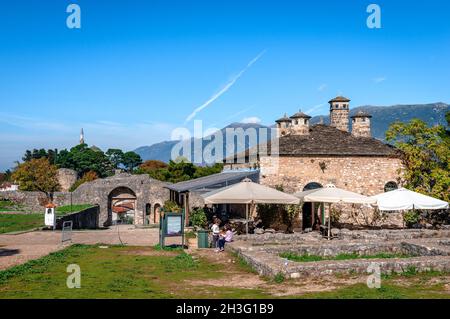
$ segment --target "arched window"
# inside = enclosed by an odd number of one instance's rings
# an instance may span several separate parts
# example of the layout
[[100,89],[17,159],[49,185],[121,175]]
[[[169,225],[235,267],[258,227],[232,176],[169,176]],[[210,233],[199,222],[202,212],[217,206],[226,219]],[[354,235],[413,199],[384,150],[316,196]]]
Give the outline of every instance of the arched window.
[[389,182],[385,184],[384,189],[385,192],[387,192],[398,189],[398,186],[396,182],[390,181]]
[[311,182],[307,184],[303,189],[303,191],[316,189],[318,188],[322,188],[323,186],[319,183],[315,182]]

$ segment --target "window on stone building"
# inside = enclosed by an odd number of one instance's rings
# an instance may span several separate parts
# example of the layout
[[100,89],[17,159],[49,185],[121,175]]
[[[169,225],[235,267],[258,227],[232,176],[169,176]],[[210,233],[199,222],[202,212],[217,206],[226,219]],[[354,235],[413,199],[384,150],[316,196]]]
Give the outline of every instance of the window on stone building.
[[387,192],[398,189],[398,186],[396,182],[391,181],[387,183],[386,183],[384,187],[384,191]]

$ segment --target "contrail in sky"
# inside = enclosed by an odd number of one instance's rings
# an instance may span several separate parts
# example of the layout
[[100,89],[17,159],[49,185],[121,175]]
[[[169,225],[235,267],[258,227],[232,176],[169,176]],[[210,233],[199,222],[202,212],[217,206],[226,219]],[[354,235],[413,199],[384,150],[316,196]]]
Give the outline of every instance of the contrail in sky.
[[222,95],[228,91],[245,72],[256,62],[263,56],[266,51],[267,50],[263,50],[262,52],[258,54],[255,58],[251,60],[243,70],[242,70],[235,76],[219,91],[212,96],[204,103],[200,106],[195,109],[185,120],[185,124],[191,120],[196,116],[196,114],[202,110],[207,107]]

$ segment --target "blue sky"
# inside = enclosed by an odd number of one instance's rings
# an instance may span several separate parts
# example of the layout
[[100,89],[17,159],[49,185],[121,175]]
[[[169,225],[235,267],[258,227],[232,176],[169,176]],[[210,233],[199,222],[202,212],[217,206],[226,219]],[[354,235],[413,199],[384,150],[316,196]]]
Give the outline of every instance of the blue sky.
[[[77,143],[80,127],[84,128],[87,142],[103,148],[118,147],[126,150],[168,139],[174,128],[185,126],[192,130],[192,120],[185,121],[193,111],[206,104],[192,119],[204,120],[204,129],[211,127],[221,128],[231,122],[254,121],[271,124],[285,112],[292,114],[300,108],[312,115],[327,114],[326,101],[340,93],[352,99],[351,105],[385,105],[409,103],[450,102],[450,24],[448,20],[450,4],[447,0],[409,1],[363,1],[249,1],[243,0],[211,1],[136,1],[15,0],[0,5],[0,170],[8,168],[29,148],[68,148]],[[81,30],[66,28],[66,8],[71,2],[81,6]],[[381,6],[382,29],[370,29],[366,27],[367,7],[371,2]]]

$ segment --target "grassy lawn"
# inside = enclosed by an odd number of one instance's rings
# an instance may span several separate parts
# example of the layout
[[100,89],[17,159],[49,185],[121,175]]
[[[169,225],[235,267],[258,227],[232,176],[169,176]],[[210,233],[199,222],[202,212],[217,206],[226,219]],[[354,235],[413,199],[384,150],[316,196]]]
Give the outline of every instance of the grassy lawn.
[[[261,278],[250,269],[246,263],[227,253],[212,255],[218,262],[195,253],[191,255],[177,249],[163,250],[150,247],[109,246],[105,249],[98,246],[75,245],[66,249],[36,260],[0,272],[0,298],[271,298],[275,297],[290,298],[449,298],[450,294],[444,283],[448,281],[448,274],[435,273],[417,274],[411,272],[406,276],[391,276],[383,278],[381,289],[369,289],[365,284],[334,285],[341,288],[330,291],[310,293],[305,288],[297,289],[304,281],[286,280],[280,283]],[[69,264],[79,264],[81,271],[81,289],[69,289],[66,285],[67,275],[66,269]],[[281,289],[291,289],[293,293],[281,295],[275,294]],[[231,257],[237,262],[229,263],[223,262]]]
[[56,212],[57,216],[61,216],[75,212],[78,212],[91,207],[94,205],[88,204],[78,204],[76,205],[68,205],[56,207]]
[[290,252],[284,252],[279,255],[280,257],[285,258],[292,261],[299,262],[310,262],[326,260],[341,260],[364,259],[371,259],[402,258],[409,258],[414,256],[405,254],[393,253],[381,253],[369,255],[360,255],[355,253],[351,254],[347,254],[343,253],[335,256],[322,256],[305,254],[301,255]]
[[[224,287],[206,287],[196,284],[192,281],[216,278],[226,278],[225,267],[220,265],[210,263],[196,259],[180,250],[161,250],[153,248],[110,246],[106,249],[102,249],[97,246],[75,245],[67,249],[4,271],[0,271],[0,298],[206,298],[234,298],[267,297],[268,295],[258,290],[252,289],[228,289]],[[66,267],[73,263],[78,264],[82,270],[81,289],[68,289],[66,285],[67,276]]]
[[[316,299],[316,298],[325,299],[450,299],[450,291],[448,285],[449,273],[444,273],[431,271],[431,272],[389,276],[384,276],[381,282],[381,287],[378,289],[369,289],[366,284],[361,283],[352,285],[331,291],[325,292],[304,294],[301,298]],[[443,280],[435,280],[441,278]]]
[[44,215],[42,214],[0,214],[0,234],[3,233],[22,231],[40,227],[44,226]]

